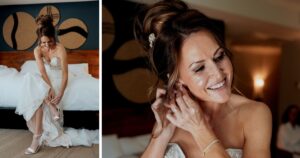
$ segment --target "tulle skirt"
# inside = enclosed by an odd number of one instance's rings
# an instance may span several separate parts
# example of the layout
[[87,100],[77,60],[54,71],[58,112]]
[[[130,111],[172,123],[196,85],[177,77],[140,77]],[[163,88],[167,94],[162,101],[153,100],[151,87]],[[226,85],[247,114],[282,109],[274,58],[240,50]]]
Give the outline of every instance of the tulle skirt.
[[[40,144],[42,144],[53,147],[60,146],[65,146],[65,147],[81,145],[87,146],[91,146],[93,144],[98,144],[99,136],[98,130],[91,130],[67,128],[65,130],[63,127],[63,107],[60,103],[57,107],[61,110],[59,110],[60,119],[56,121],[53,118],[49,108],[44,102],[44,100],[48,95],[50,89],[49,85],[45,82],[39,74],[34,74],[28,73],[23,76],[20,92],[21,90],[21,96],[18,104],[16,108],[16,113],[23,116],[27,123],[29,129],[33,134],[36,128],[35,121],[35,113],[37,109],[41,107],[43,111],[42,126],[43,130],[42,135],[40,139]],[[47,70],[47,74],[54,90],[57,95],[62,81],[62,74],[61,70],[52,70]],[[70,77],[69,77],[69,80],[75,79]]]

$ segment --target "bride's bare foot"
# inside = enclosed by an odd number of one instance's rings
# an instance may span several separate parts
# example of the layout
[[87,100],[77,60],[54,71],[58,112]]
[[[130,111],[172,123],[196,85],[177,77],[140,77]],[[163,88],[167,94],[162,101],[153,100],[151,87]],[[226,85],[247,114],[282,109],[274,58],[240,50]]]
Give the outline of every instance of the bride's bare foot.
[[33,154],[37,153],[41,146],[39,142],[41,135],[41,134],[37,135],[33,135],[32,143],[31,143],[30,147],[25,150],[25,153],[26,155]]

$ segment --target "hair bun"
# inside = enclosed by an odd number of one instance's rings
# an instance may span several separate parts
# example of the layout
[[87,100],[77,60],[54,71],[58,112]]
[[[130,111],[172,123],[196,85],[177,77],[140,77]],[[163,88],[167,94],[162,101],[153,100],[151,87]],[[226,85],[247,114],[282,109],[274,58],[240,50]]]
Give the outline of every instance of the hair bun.
[[53,19],[51,15],[41,15],[36,18],[36,22],[39,27],[48,27],[48,26],[52,27],[53,25]]
[[170,22],[170,21],[174,20],[174,18],[182,13],[186,12],[189,8],[188,7],[185,3],[180,0],[164,0],[147,7],[142,9],[136,18],[134,24],[134,30],[135,36],[144,47],[144,48],[147,52],[151,47],[151,41],[149,41],[149,35],[154,34],[156,38],[160,33],[165,24]]

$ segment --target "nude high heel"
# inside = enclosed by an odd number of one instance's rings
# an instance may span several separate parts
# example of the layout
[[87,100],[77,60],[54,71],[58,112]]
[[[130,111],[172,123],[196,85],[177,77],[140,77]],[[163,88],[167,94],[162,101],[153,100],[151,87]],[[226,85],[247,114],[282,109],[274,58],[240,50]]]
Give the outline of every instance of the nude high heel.
[[50,111],[52,115],[52,119],[55,121],[58,121],[60,119],[58,110],[55,105],[52,104],[49,100],[45,100],[45,102],[49,107]]
[[[29,155],[37,153],[41,147],[41,146],[42,145],[38,144],[36,148],[34,149],[30,147],[29,147],[26,149],[24,154]],[[42,135],[41,134],[39,135],[33,135],[33,139],[35,140],[32,140],[36,142],[34,143],[39,143],[39,142],[39,140]]]

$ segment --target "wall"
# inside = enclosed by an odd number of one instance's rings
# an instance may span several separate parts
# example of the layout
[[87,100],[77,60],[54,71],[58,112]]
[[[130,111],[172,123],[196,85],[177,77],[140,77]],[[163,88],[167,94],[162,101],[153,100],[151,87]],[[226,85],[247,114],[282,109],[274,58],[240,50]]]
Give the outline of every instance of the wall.
[[279,116],[282,116],[283,112],[288,105],[293,103],[296,104],[300,105],[300,70],[299,72],[300,65],[300,61],[299,63],[300,57],[300,40],[292,42],[288,42],[283,45],[283,51],[280,66],[280,85],[279,106]]
[[[268,44],[262,45],[257,44],[255,45],[251,44],[247,45],[248,44],[238,45],[233,44],[229,46],[234,55],[233,62],[235,70],[235,84],[240,91],[246,96],[251,99],[262,101],[266,103],[272,111],[274,123],[276,123],[278,118],[278,106],[279,84],[279,64],[282,52],[281,45]],[[264,79],[264,86],[259,92],[255,92],[254,84],[254,80],[257,75],[261,76],[262,79]]]
[[[99,6],[98,1],[92,1],[88,2],[78,2],[64,3],[42,4],[18,5],[0,6],[1,13],[0,16],[0,27],[1,25],[0,33],[1,37],[0,38],[0,51],[8,51],[15,50],[8,45],[5,41],[3,37],[3,32],[12,31],[10,30],[2,30],[6,19],[11,15],[16,12],[26,12],[32,16],[33,18],[37,17],[40,11],[44,6],[48,5],[52,5],[56,7],[59,11],[60,15],[60,19],[57,25],[58,26],[68,19],[73,18],[77,18],[81,20],[87,27],[88,34],[86,39],[84,43],[77,49],[99,49]],[[34,45],[25,50],[31,50],[35,47],[36,43],[32,44]],[[20,26],[22,23],[21,18],[19,24]]]

